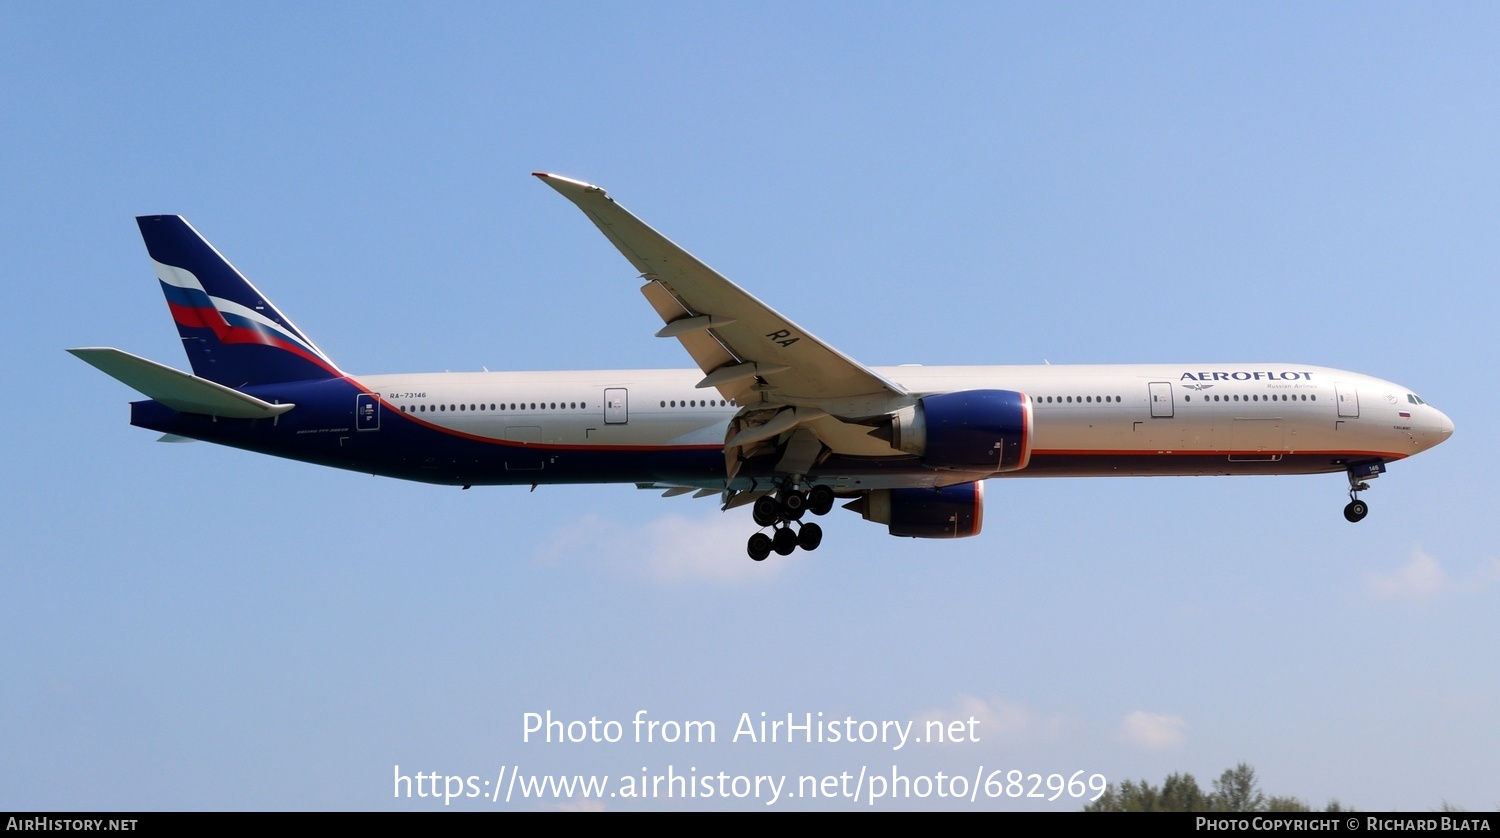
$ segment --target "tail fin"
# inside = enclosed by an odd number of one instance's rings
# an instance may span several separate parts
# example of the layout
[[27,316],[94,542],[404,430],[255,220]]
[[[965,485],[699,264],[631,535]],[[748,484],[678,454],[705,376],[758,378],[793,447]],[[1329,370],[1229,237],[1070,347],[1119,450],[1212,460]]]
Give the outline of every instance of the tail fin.
[[136,219],[195,375],[232,388],[261,384],[323,379],[344,375],[330,359],[180,216],[143,216]]

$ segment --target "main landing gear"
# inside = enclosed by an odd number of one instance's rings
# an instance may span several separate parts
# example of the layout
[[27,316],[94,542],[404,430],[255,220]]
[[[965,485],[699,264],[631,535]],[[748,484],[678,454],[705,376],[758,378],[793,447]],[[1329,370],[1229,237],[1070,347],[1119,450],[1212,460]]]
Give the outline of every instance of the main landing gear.
[[1369,489],[1371,485],[1362,478],[1375,478],[1386,470],[1383,461],[1372,461],[1351,465],[1347,469],[1350,502],[1344,507],[1344,516],[1350,523],[1357,523],[1365,518],[1369,510],[1368,504],[1358,498],[1358,494]]
[[758,526],[773,527],[772,535],[760,531],[751,536],[747,545],[747,552],[753,561],[763,561],[773,552],[783,556],[789,555],[798,548],[808,551],[814,550],[820,545],[823,535],[822,529],[816,522],[801,523],[801,519],[809,511],[818,516],[826,515],[833,507],[835,496],[831,488],[819,485],[804,493],[794,488],[783,489],[775,495],[764,495],[753,504],[753,518]]

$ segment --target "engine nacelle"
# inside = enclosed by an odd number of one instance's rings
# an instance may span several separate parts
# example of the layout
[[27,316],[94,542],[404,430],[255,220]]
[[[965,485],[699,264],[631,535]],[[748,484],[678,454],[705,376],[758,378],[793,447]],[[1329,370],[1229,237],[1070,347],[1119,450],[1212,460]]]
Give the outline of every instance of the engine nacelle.
[[1018,392],[999,390],[971,390],[925,396],[915,405],[893,414],[890,436],[892,447],[922,458],[924,465],[933,468],[964,471],[1006,472],[1024,469],[1030,461],[1032,431],[1032,407],[1028,396]]
[[887,524],[889,533],[895,536],[922,538],[958,538],[976,535],[981,531],[983,510],[983,485],[980,481],[938,488],[907,488],[871,491],[847,506],[861,513],[865,519]]

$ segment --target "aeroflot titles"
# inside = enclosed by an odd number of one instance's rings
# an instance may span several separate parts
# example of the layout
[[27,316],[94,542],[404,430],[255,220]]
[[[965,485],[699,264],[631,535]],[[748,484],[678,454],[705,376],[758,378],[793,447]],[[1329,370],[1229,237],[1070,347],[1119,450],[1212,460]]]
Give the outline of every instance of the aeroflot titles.
[[1208,381],[1216,381],[1229,380],[1244,381],[1255,380],[1310,381],[1312,377],[1312,372],[1293,372],[1289,371],[1277,372],[1255,372],[1238,371],[1234,372],[1184,372],[1179,380]]

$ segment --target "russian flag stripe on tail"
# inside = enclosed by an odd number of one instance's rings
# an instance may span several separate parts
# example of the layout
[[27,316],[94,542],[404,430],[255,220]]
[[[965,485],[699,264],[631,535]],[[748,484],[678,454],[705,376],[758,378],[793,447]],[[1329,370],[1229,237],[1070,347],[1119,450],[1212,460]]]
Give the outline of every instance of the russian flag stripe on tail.
[[190,225],[180,216],[143,216],[136,219],[195,375],[231,387],[338,377],[343,375],[333,362]]

